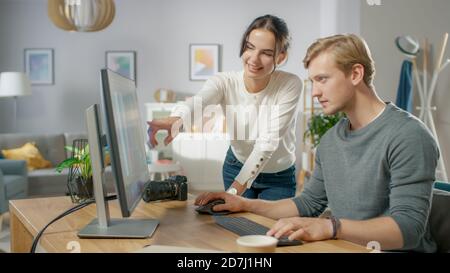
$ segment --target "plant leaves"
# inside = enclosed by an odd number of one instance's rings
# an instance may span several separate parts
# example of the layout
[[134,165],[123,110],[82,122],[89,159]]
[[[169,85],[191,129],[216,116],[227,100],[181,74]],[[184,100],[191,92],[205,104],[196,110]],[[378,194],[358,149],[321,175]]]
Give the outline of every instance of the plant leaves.
[[321,137],[331,128],[343,117],[346,116],[342,113],[338,113],[333,115],[326,115],[323,113],[312,115],[308,123],[308,127],[304,133],[304,137],[303,141],[305,142],[307,138],[312,136],[312,143],[315,148],[319,145]]
[[59,163],[56,167],[56,171],[60,173],[61,173],[63,169],[72,167],[72,166],[76,164],[80,164],[82,162],[78,159],[74,158],[69,158]]

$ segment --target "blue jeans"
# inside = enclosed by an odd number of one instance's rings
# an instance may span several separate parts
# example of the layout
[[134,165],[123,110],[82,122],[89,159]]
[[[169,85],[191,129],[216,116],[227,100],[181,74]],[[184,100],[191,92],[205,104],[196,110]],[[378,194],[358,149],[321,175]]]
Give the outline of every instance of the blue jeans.
[[[295,168],[295,164],[287,169],[276,173],[260,173],[254,181],[250,189],[248,189],[244,192],[243,196],[247,198],[255,199],[276,200],[294,197],[296,191]],[[235,156],[230,148],[229,148],[226,155],[222,171],[225,191],[229,188],[240,171],[243,165]]]

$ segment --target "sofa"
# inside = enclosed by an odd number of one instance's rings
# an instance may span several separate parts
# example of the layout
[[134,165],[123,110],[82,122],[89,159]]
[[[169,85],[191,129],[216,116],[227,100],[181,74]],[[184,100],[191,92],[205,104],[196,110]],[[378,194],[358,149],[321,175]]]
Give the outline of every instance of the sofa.
[[[56,172],[56,166],[65,159],[71,156],[69,151],[65,150],[65,146],[72,146],[74,139],[87,138],[86,133],[63,133],[41,134],[24,133],[18,134],[11,134],[0,134],[0,152],[4,149],[12,149],[20,147],[29,142],[34,142],[36,146],[44,158],[51,162],[51,168],[40,169],[36,169],[28,172],[28,197],[38,197],[55,196],[68,195],[68,190],[67,185],[68,169],[63,170],[61,173]],[[110,167],[107,167],[105,171],[106,186],[108,192],[115,192],[114,183]]]
[[[27,197],[28,186],[27,179],[27,171],[26,162],[22,160],[4,160],[0,159],[0,215],[8,211],[8,201],[14,199],[19,199]],[[1,227],[1,220],[0,222],[0,229]]]

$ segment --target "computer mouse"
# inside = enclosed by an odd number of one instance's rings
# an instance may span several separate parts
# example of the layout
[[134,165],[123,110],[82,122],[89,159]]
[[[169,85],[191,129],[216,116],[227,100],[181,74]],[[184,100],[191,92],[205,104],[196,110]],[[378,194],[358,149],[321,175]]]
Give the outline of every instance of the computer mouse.
[[204,205],[199,206],[195,209],[198,213],[202,214],[219,215],[226,215],[231,213],[232,212],[227,210],[221,211],[213,211],[213,207],[220,204],[224,204],[226,202],[222,199],[214,199],[216,200],[212,200],[208,203]]

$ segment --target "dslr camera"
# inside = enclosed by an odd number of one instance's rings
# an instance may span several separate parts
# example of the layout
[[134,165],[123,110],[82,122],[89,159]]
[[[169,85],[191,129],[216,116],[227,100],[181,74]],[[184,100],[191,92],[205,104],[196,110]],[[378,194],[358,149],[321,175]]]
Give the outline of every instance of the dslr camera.
[[162,181],[151,181],[147,182],[144,186],[143,201],[147,202],[166,199],[183,201],[187,200],[187,193],[188,189],[186,176],[176,175]]

